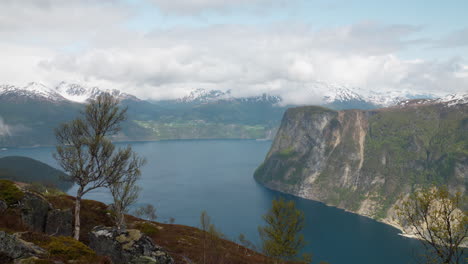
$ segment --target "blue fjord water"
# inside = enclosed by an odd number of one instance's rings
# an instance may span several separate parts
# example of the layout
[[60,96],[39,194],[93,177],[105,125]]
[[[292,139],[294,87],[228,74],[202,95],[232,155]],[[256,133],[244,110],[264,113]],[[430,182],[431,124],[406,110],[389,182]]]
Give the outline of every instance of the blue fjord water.
[[[271,141],[233,140],[181,140],[177,141],[146,142],[130,143],[134,150],[146,158],[148,162],[143,169],[142,179],[139,183],[142,188],[139,204],[151,203],[157,208],[158,221],[167,221],[171,217],[175,218],[175,223],[194,226],[198,226],[200,211],[206,210],[217,227],[231,239],[235,239],[241,232],[254,242],[259,243],[257,227],[262,224],[262,215],[270,208],[272,199],[281,196],[294,200],[298,208],[305,212],[306,226],[303,233],[309,244],[305,250],[313,254],[314,263],[321,261],[327,261],[333,264],[394,264],[415,263],[414,257],[420,249],[418,241],[400,236],[395,228],[318,202],[299,198],[266,189],[253,179],[253,172],[263,160],[271,144]],[[16,148],[0,151],[0,156],[18,155],[31,157],[56,167],[58,167],[51,154],[55,148],[47,147],[39,148]],[[110,202],[110,198],[106,190],[102,189],[88,194],[85,198]],[[71,189],[68,193],[73,194],[76,189]]]

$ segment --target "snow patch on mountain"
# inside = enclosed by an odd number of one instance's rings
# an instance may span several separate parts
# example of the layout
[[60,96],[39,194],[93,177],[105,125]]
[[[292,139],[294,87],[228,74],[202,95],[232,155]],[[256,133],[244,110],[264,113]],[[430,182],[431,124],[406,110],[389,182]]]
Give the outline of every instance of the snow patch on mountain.
[[199,88],[191,91],[188,95],[182,98],[176,100],[177,102],[182,103],[208,103],[222,101],[235,101],[255,103],[259,103],[264,102],[266,103],[277,104],[281,102],[281,97],[272,95],[264,94],[258,96],[240,97],[234,97],[231,92],[231,90],[226,91],[226,92],[218,90],[207,90]]
[[0,95],[12,96],[19,97],[26,97],[43,100],[54,101],[62,101],[66,99],[56,91],[49,88],[42,84],[34,82],[32,82],[23,87],[20,87],[12,85],[0,85]]
[[101,89],[97,87],[88,87],[77,84],[71,83],[62,82],[54,88],[59,94],[68,100],[79,103],[85,103],[89,100],[96,99],[100,95],[104,93],[110,94],[120,100],[140,100],[134,96],[120,91],[116,89]]
[[80,103],[86,103],[88,100],[95,99],[101,94],[108,93],[120,100],[139,100],[137,97],[120,91],[115,89],[110,90],[108,89],[101,89],[97,87],[88,87],[77,84],[62,82],[60,84],[53,88],[48,87],[40,83],[32,82],[23,87],[20,87],[12,85],[0,85],[0,95],[8,96],[11,98],[30,98],[54,102],[69,101]]
[[447,107],[451,107],[457,105],[468,104],[468,94],[451,94],[444,97],[435,99],[423,99],[405,100],[398,103],[397,106],[400,107],[414,106],[432,104],[443,104]]

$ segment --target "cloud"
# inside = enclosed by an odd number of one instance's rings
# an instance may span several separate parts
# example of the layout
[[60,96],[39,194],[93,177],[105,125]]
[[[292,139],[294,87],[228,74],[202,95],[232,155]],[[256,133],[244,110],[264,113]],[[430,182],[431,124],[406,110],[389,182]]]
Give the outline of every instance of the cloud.
[[449,48],[460,47],[464,47],[468,46],[468,28],[465,28],[449,34],[447,36],[439,40],[434,42],[434,47],[439,48]]
[[23,0],[19,1],[13,0],[2,0],[0,4],[0,42],[17,43],[39,46],[56,47],[62,47],[65,45],[71,45],[82,40],[91,38],[96,34],[101,34],[118,27],[129,19],[133,15],[132,10],[117,0],[69,0],[65,1],[59,0]]
[[[408,91],[414,93],[433,93],[443,95],[454,92],[465,92],[468,84],[468,67],[462,58],[455,59],[448,57],[436,60],[401,57],[402,52],[430,46],[431,41],[417,37],[425,28],[420,26],[380,23],[369,21],[348,25],[317,28],[305,23],[287,21],[264,25],[243,25],[223,24],[198,27],[180,25],[163,29],[157,28],[147,34],[131,29],[125,25],[136,12],[128,3],[115,0],[100,1],[96,0],[26,0],[22,1],[4,0],[0,5],[0,82],[24,85],[30,81],[39,81],[52,86],[63,80],[82,83],[87,85],[121,89],[143,98],[164,99],[180,97],[197,88],[231,90],[234,95],[246,96],[267,93],[282,96],[289,103],[315,103],[328,88],[326,83],[335,83],[358,87],[365,91]],[[166,5],[166,9],[188,8],[185,12],[199,12],[266,5],[266,0],[212,1],[164,1],[152,0],[155,4]],[[282,1],[272,1],[278,5]]]
[[168,14],[185,15],[197,15],[206,12],[228,12],[233,9],[250,9],[258,11],[270,8],[276,6],[290,5],[297,0],[237,0],[233,1],[219,0],[174,0],[170,1],[164,0],[147,0],[153,4],[164,13]]
[[76,54],[62,54],[42,60],[39,65],[41,69],[57,74],[64,73],[83,77],[87,81],[132,91],[143,97],[158,99],[184,96],[191,90],[197,88],[230,90],[239,95],[252,95],[265,92],[282,96],[291,103],[314,103],[328,87],[317,84],[318,80],[327,83],[336,83],[359,87],[365,90],[399,90],[403,89],[417,93],[446,93],[466,89],[467,78],[461,73],[465,71],[462,60],[432,61],[400,59],[395,52],[418,44],[418,40],[411,39],[411,34],[418,31],[419,27],[400,25],[384,25],[366,22],[355,25],[318,30],[302,25],[291,26],[287,28],[220,25],[197,29],[183,28],[164,30],[157,30],[145,35],[137,35],[119,36],[125,39],[132,39],[121,46],[115,46],[111,48],[90,49]]
[[11,130],[9,125],[8,125],[4,122],[2,117],[0,115],[0,137],[10,136],[11,134],[10,130]]

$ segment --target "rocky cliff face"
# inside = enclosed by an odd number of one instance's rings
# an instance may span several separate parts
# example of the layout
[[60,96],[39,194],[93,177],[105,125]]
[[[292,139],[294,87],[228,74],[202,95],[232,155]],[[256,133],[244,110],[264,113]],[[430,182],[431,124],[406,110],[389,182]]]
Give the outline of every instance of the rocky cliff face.
[[255,179],[270,188],[302,197],[319,201],[370,217],[390,222],[392,217],[392,206],[397,202],[399,197],[421,186],[431,184],[447,184],[451,190],[457,190],[464,193],[468,186],[468,104],[464,102],[460,104],[447,104],[436,101],[410,102],[394,107],[375,110],[356,110],[336,111],[314,106],[288,109],[284,116],[281,126],[263,164],[255,172]]

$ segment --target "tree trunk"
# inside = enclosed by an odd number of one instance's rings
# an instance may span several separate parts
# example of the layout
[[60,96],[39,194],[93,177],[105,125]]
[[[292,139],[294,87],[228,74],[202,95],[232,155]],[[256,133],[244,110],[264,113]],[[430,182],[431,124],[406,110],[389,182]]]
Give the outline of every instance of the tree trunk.
[[81,186],[79,190],[78,190],[75,202],[75,210],[74,233],[74,239],[79,240],[80,232],[80,212],[81,202],[82,190]]

